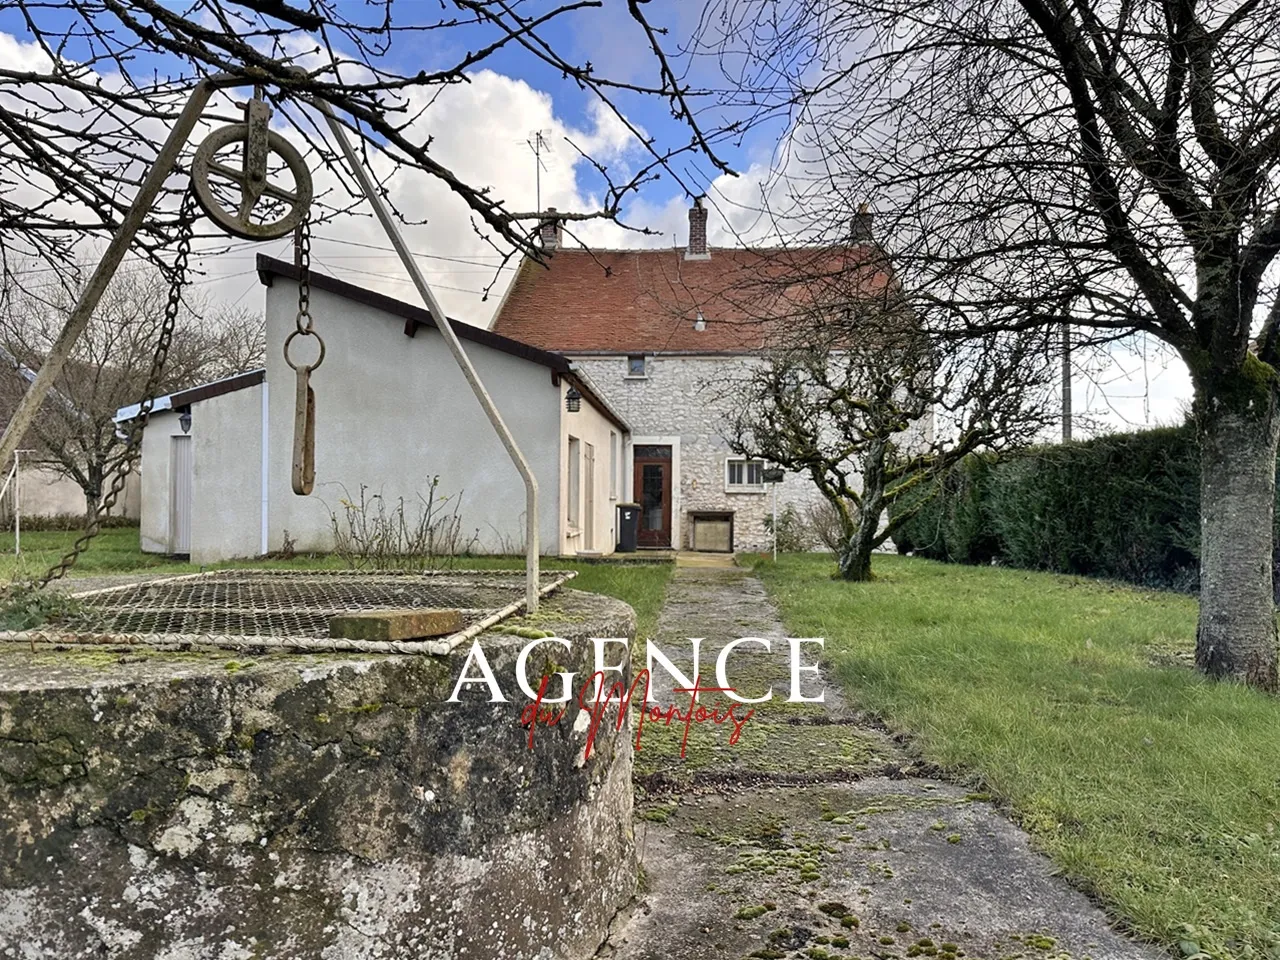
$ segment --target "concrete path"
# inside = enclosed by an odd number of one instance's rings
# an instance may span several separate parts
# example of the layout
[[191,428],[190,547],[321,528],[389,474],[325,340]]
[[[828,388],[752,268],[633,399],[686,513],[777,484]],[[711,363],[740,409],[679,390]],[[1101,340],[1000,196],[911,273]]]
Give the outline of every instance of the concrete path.
[[[771,654],[756,644],[736,648],[727,678],[745,696],[760,696],[772,685],[775,700],[759,705],[735,745],[729,745],[730,726],[694,725],[680,757],[684,726],[645,725],[636,759],[637,833],[646,878],[634,909],[616,919],[613,934],[598,956],[615,960],[663,960],[683,956],[706,960],[922,957],[933,960],[1089,957],[1099,960],[1155,960],[1164,954],[1118,936],[1099,909],[1054,874],[1050,863],[1030,849],[1027,836],[1001,815],[984,797],[930,777],[898,745],[846,703],[829,677],[812,677],[802,690],[812,696],[825,682],[826,702],[821,705],[786,703],[790,681],[786,633],[759,580],[740,568],[677,566],[657,627],[660,644],[674,662],[694,675],[688,637],[706,637],[700,657],[704,682],[714,681],[715,653],[732,638],[752,636],[774,641]],[[688,704],[688,695],[674,693],[669,679],[655,687],[658,701]]]

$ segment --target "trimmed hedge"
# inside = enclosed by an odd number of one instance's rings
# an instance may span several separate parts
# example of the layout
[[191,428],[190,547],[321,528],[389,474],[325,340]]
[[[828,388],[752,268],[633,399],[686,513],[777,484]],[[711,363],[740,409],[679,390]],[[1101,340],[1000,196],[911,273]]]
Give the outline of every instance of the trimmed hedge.
[[[23,513],[21,526],[22,532],[41,532],[50,531],[63,532],[82,531],[85,526],[85,518],[84,514],[30,515]],[[118,516],[107,516],[100,518],[100,527],[105,528],[126,528],[139,526],[140,520]],[[6,530],[12,532],[13,521],[11,510],[0,511],[0,534]]]
[[1146,586],[1191,590],[1198,588],[1199,450],[1191,427],[1179,427],[1105,436],[1091,441],[1033,448],[1000,457],[976,454],[943,476],[933,497],[894,536],[899,550],[952,562],[990,563],[1123,580]]

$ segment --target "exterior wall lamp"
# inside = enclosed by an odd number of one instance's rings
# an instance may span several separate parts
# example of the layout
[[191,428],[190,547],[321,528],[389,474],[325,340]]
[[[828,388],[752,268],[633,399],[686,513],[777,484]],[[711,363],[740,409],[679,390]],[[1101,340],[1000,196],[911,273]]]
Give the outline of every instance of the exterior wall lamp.
[[184,435],[188,434],[191,428],[192,422],[192,412],[188,409],[179,413],[179,425]]
[[576,413],[580,411],[581,407],[582,395],[575,386],[571,384],[565,395],[565,403],[567,412],[572,413]]

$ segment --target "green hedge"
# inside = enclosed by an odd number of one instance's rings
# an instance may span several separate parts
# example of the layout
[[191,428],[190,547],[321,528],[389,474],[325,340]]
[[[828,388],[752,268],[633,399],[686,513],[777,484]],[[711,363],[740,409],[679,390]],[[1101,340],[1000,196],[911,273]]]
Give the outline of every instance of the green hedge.
[[1125,580],[1143,585],[1193,590],[1198,586],[1199,452],[1192,429],[1181,427],[1106,436],[1085,442],[1034,448],[1014,454],[972,456],[944,476],[917,514],[894,536],[900,550],[953,562],[992,563]]

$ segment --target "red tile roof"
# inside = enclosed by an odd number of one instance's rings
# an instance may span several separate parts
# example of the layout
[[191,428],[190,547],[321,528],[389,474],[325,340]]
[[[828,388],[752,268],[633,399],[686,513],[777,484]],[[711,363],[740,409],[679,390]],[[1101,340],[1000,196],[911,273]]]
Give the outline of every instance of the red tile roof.
[[[861,245],[840,248],[751,250],[713,247],[709,259],[685,259],[683,249],[611,251],[558,250],[544,266],[526,258],[491,326],[492,331],[559,353],[740,353],[760,350],[800,312],[813,309],[814,301],[852,290],[860,298],[886,294],[892,283],[875,248]],[[700,332],[694,325],[700,311],[706,323]]]

